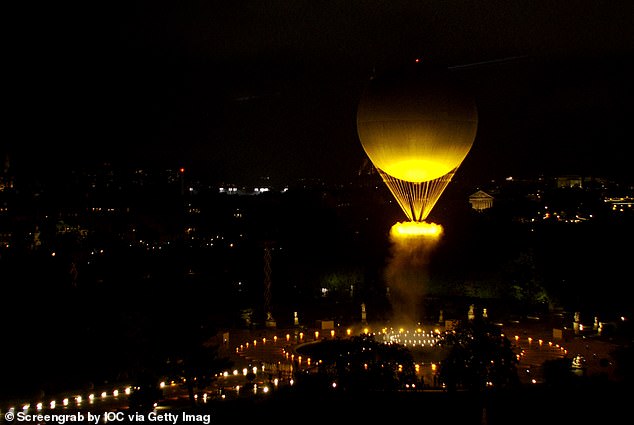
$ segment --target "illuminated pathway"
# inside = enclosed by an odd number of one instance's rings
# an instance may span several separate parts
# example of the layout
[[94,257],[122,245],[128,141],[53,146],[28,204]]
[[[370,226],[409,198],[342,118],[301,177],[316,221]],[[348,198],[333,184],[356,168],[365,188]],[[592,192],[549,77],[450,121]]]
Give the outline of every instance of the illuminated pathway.
[[[202,392],[195,395],[199,404],[207,401],[256,395],[265,395],[279,386],[293,385],[293,373],[297,370],[311,368],[319,359],[303,358],[293,349],[301,344],[336,338],[346,338],[364,333],[381,336],[385,343],[396,343],[405,345],[416,350],[433,350],[433,346],[440,336],[440,329],[433,328],[410,330],[401,329],[397,330],[377,327],[376,335],[371,326],[327,331],[295,328],[291,329],[243,330],[232,331],[222,349],[220,355],[227,355],[234,365],[232,369],[220,372],[213,383]],[[16,400],[0,404],[0,415],[21,410],[31,414],[42,413],[59,413],[75,411],[114,411],[128,408],[128,398],[133,389],[128,385],[117,385],[87,393],[71,392],[40,400]],[[508,329],[511,334],[507,335],[519,360],[519,374],[521,382],[526,384],[543,382],[542,366],[545,361],[568,356],[568,343],[575,347],[571,355],[583,350],[598,351],[585,342],[583,348],[578,341],[568,341],[565,346],[547,339],[544,333],[537,332],[530,334],[524,328]],[[183,381],[179,382],[161,382],[165,400],[156,409],[168,409],[188,406],[188,393]],[[432,383],[438,367],[437,359],[428,359],[415,364],[417,373],[425,382],[425,389],[438,389]]]
[[531,336],[520,338],[519,334],[509,338],[513,343],[513,348],[519,361],[518,368],[518,373],[521,383],[543,383],[543,370],[542,366],[545,361],[564,357],[568,351],[560,344],[545,340],[541,338],[533,338]]

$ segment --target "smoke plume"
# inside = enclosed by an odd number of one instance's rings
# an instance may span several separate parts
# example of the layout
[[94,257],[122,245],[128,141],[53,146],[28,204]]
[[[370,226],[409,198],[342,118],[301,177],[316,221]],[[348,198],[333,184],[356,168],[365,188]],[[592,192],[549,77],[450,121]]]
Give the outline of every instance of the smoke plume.
[[406,222],[393,225],[390,233],[391,253],[385,272],[385,276],[389,291],[389,296],[392,308],[392,320],[395,325],[402,326],[413,326],[422,320],[422,304],[428,277],[428,267],[430,254],[442,234],[442,226],[433,223],[417,222]]

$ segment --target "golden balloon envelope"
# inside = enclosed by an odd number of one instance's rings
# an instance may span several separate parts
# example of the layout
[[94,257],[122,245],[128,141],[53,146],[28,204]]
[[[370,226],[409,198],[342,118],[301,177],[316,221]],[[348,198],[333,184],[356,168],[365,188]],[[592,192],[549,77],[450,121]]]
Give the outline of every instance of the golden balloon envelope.
[[423,221],[427,216],[473,145],[477,129],[478,117],[474,99],[451,80],[448,71],[415,66],[371,80],[359,103],[357,113],[357,130],[363,148],[408,217],[411,221]]

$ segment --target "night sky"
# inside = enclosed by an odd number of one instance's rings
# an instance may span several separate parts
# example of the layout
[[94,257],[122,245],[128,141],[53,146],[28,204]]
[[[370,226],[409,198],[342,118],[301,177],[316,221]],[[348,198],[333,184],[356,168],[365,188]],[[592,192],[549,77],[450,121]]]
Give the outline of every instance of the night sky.
[[606,174],[633,177],[627,151],[632,142],[634,51],[634,3],[629,0],[595,1],[384,1],[198,1],[59,2],[5,6],[4,23],[7,45],[4,63],[5,120],[7,132],[0,152],[9,151],[17,168],[50,172],[104,161],[133,166],[182,166],[220,180],[248,180],[267,175],[278,181],[307,177],[347,179],[359,169],[365,157],[356,133],[356,104],[369,77],[420,58],[447,67],[474,93],[481,118],[474,147],[461,168],[462,177],[481,179],[520,174],[554,173]]

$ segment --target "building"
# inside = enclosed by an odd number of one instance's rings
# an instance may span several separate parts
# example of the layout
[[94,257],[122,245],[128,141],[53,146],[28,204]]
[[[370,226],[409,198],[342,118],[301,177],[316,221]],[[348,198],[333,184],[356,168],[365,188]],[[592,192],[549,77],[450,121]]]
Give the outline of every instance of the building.
[[583,177],[576,175],[565,175],[556,177],[556,182],[557,188],[583,188]]
[[477,211],[482,211],[492,207],[494,198],[490,195],[482,190],[478,190],[478,191],[469,196],[469,202],[472,208]]

